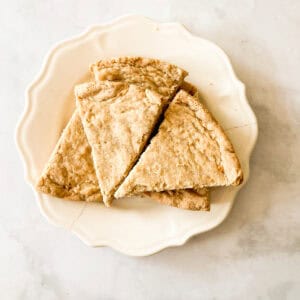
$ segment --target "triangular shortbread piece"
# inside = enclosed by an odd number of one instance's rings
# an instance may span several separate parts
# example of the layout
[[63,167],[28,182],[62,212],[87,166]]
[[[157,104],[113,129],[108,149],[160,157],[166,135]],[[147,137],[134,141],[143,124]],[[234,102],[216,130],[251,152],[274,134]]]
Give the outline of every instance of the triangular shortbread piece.
[[90,147],[87,140],[84,132],[79,114],[75,111],[71,119],[62,134],[36,186],[39,191],[56,197],[74,200],[97,201],[102,201],[102,197],[100,191],[96,175],[94,170]]
[[116,192],[114,196],[119,197],[150,191],[157,192],[165,190],[194,189],[213,186],[236,185],[242,182],[242,171],[237,157],[229,140],[220,126],[213,118],[206,108],[197,99],[181,89],[169,106],[165,113],[164,119],[159,128],[157,135],[153,137],[150,144],[146,149],[135,166],[131,171],[126,179]]
[[90,67],[96,81],[102,81],[104,80],[125,82],[137,85],[157,92],[168,100],[172,98],[182,83],[184,78],[187,74],[187,72],[176,66],[160,60],[141,57],[121,57],[117,58],[101,60]]
[[150,90],[139,87],[135,85],[129,85],[125,83],[107,82],[90,83],[84,84],[76,87],[76,102],[85,132],[90,145],[92,149],[92,155],[95,169],[104,203],[109,206],[112,200],[115,191],[125,178],[143,150],[162,111],[164,104],[163,98],[158,94]]

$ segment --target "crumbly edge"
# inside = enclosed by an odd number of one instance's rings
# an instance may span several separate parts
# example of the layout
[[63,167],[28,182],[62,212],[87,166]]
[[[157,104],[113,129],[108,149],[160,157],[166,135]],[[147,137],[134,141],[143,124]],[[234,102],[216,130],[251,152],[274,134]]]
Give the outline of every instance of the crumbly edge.
[[106,68],[110,68],[114,66],[115,65],[127,65],[135,67],[145,67],[150,66],[159,70],[167,71],[171,73],[181,73],[183,78],[184,77],[189,73],[175,65],[156,59],[140,57],[134,57],[126,56],[124,57],[115,58],[100,60],[90,66],[90,71],[93,72],[94,68],[99,69]]
[[76,192],[71,189],[66,189],[66,187],[55,182],[47,175],[49,170],[51,167],[52,162],[55,158],[56,154],[65,138],[67,131],[71,125],[73,121],[77,116],[77,111],[75,111],[63,131],[51,154],[49,159],[44,168],[41,175],[38,180],[35,186],[36,189],[41,192],[52,196],[68,200],[82,201],[81,200],[102,202],[101,193],[97,193],[88,196],[84,199]]
[[[88,97],[93,96],[99,93],[99,92],[108,88],[114,88],[115,92],[114,97],[116,97],[121,93],[124,88],[130,86],[126,83],[119,82],[105,81],[101,81],[97,82],[88,82],[81,84],[75,86],[74,90],[76,101],[79,101]],[[109,97],[108,95],[108,99],[111,99],[110,95]]]
[[205,211],[209,211],[210,209],[209,190],[206,188],[196,190],[179,190],[159,192],[160,193],[152,192],[146,192],[141,195],[144,197],[148,197],[152,199],[161,204],[162,204],[188,210]]
[[[177,94],[175,98],[173,103],[181,103],[188,106],[194,112],[196,117],[201,120],[202,124],[208,132],[213,131],[215,135],[215,139],[219,146],[220,150],[222,164],[227,181],[227,185],[237,185],[241,184],[243,180],[243,176],[239,160],[235,152],[232,144],[229,139],[226,135],[221,126],[216,120],[209,112],[207,108],[200,102],[186,92],[181,89]],[[199,111],[203,111],[204,118],[197,115]],[[214,128],[210,129],[208,128],[208,124],[212,124]]]

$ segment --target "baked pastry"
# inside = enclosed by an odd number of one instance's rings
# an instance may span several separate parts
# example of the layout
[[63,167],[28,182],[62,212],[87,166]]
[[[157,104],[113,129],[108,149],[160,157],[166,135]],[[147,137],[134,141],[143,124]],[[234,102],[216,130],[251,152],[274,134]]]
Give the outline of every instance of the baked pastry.
[[[42,192],[47,193],[53,196],[73,200],[98,201],[102,201],[102,196],[100,192],[91,154],[91,149],[83,129],[80,117],[76,109],[70,121],[64,130],[37,184],[37,189]],[[107,76],[112,68],[106,68],[102,75],[107,79],[113,80],[117,78],[122,78],[122,80],[129,83],[137,81],[137,78],[132,77],[132,71],[139,72],[140,76],[137,85],[144,87],[155,88],[155,84],[159,84],[160,90],[164,95],[164,99],[168,99],[178,88],[177,82],[182,82],[186,72],[172,65],[155,60],[139,58],[127,58],[114,60],[114,76]],[[187,209],[207,210],[209,206],[208,192],[206,188],[195,191],[191,190],[171,191],[165,191],[158,193],[147,193],[141,196],[147,196],[160,203]],[[193,95],[197,94],[197,88],[187,82],[183,82],[180,87]],[[156,76],[150,76],[153,72],[154,65],[160,66],[164,73],[156,72]],[[120,65],[118,67],[115,62],[129,63],[129,69]],[[97,64],[107,67],[110,59]],[[171,73],[174,79],[172,82],[158,77],[162,77],[169,78]],[[166,69],[172,70],[165,76]],[[168,84],[169,88],[164,89],[164,84]],[[132,68],[132,63],[136,64],[136,68]],[[149,75],[142,77],[145,72]],[[140,79],[144,77],[144,82]]]
[[76,103],[88,141],[92,149],[92,155],[95,169],[104,203],[109,207],[113,199],[113,195],[115,191],[125,178],[143,150],[163,109],[164,102],[161,96],[151,90],[145,89],[135,85],[129,85],[126,83],[105,81],[96,83],[86,83],[75,88],[76,99]]
[[106,81],[104,80],[125,82],[137,85],[146,89],[150,89],[157,92],[168,100],[172,98],[181,85],[188,73],[175,65],[155,59],[140,57],[122,57],[117,58],[101,60],[91,66],[90,69],[93,74],[95,81]]
[[164,119],[159,128],[158,132],[152,139],[149,145],[125,180],[115,193],[116,198],[144,192],[159,192],[165,190],[196,189],[204,187],[236,185],[241,184],[243,177],[239,161],[229,140],[220,126],[204,106],[196,97],[189,95],[186,91],[180,90],[165,112]]
[[63,132],[36,186],[37,190],[56,197],[73,200],[98,201],[102,201],[102,197],[100,192],[96,175],[94,169],[91,153],[91,149],[89,145],[84,132],[79,114],[75,111],[69,122]]
[[[96,175],[94,170],[90,147],[83,129],[81,120],[76,110],[68,124],[64,130],[43,172],[36,185],[37,190],[51,195],[57,197],[73,200],[98,201],[102,201],[102,197],[100,192]],[[160,88],[166,97],[171,96],[180,85],[187,73],[175,66],[155,60],[146,60],[142,58],[126,58],[124,59],[117,59],[101,61],[92,66],[96,78],[103,76],[109,79],[116,79],[116,76],[120,78],[122,73],[122,80],[129,83],[133,83],[138,79],[132,77],[132,71],[135,69],[136,76],[147,73],[146,69],[142,67],[142,64],[151,68],[161,66],[164,70],[168,69],[172,72],[166,74],[158,70],[154,82],[160,84]],[[153,86],[150,79],[143,84],[142,78],[139,78],[139,84],[149,88]],[[144,78],[151,78],[150,73],[144,76]],[[127,63],[129,68],[122,68]],[[108,74],[113,70],[114,76]],[[132,68],[132,64],[136,64],[136,68]],[[98,68],[106,66],[102,71]],[[112,69],[108,66],[112,63]],[[122,64],[117,67],[118,62]],[[174,85],[174,81],[179,82]],[[169,86],[165,86],[168,82]]]

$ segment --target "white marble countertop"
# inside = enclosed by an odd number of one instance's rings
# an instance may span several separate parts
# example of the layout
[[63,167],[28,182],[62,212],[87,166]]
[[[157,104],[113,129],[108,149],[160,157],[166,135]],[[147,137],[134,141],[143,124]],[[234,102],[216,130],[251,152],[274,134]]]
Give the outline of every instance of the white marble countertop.
[[[128,1],[22,1],[10,0],[0,9],[0,58],[1,62],[0,75],[1,86],[0,95],[1,106],[0,115],[0,184],[1,190],[0,213],[0,299],[300,299],[300,83],[300,2],[296,0],[234,1],[184,1],[180,0]],[[108,248],[89,248],[69,232],[51,225],[43,218],[35,202],[32,190],[23,180],[23,168],[15,146],[13,137],[16,123],[24,107],[24,90],[39,70],[45,55],[50,47],[56,42],[82,32],[88,25],[110,20],[120,14],[137,13],[162,21],[180,21],[194,33],[216,42],[229,54],[238,75],[246,85],[249,100],[257,116],[260,130],[259,139],[252,158],[250,180],[239,194],[232,212],[223,224],[213,231],[195,237],[182,247],[172,248],[146,258],[127,257]]]

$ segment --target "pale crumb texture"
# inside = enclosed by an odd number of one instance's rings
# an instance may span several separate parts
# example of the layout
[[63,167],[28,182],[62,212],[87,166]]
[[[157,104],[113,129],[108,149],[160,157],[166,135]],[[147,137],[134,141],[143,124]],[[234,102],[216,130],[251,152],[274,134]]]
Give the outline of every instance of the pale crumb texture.
[[85,135],[79,114],[75,111],[71,119],[62,134],[46,166],[44,171],[39,180],[36,186],[37,190],[55,197],[63,198],[73,200],[98,201],[103,201],[100,192],[96,175],[94,171],[93,163],[91,155],[91,149]]
[[149,90],[133,85],[129,85],[125,83],[105,82],[99,82],[97,83],[87,83],[76,88],[76,102],[81,118],[85,132],[92,149],[92,155],[97,176],[104,203],[109,206],[113,199],[113,195],[116,189],[122,182],[125,178],[142,151],[162,111],[164,102],[161,96]]
[[101,81],[105,80],[114,81],[120,81],[138,85],[146,89],[150,89],[156,91],[167,100],[174,96],[179,87],[188,73],[175,65],[155,59],[139,57],[121,57],[111,59],[101,60],[90,67],[96,81]]
[[165,117],[156,136],[152,139],[150,144],[140,158],[138,162],[115,194],[116,198],[148,191],[160,192],[164,190],[195,189],[202,187],[236,185],[242,182],[242,171],[237,157],[229,140],[220,126],[213,118],[206,108],[200,103],[198,99],[188,94],[186,91],[180,90],[165,112]]
[[148,197],[154,200],[161,204],[167,205],[183,209],[192,210],[210,211],[209,193],[208,189],[203,188],[196,190],[189,189],[183,190],[178,190],[159,192],[146,192],[141,195]]

